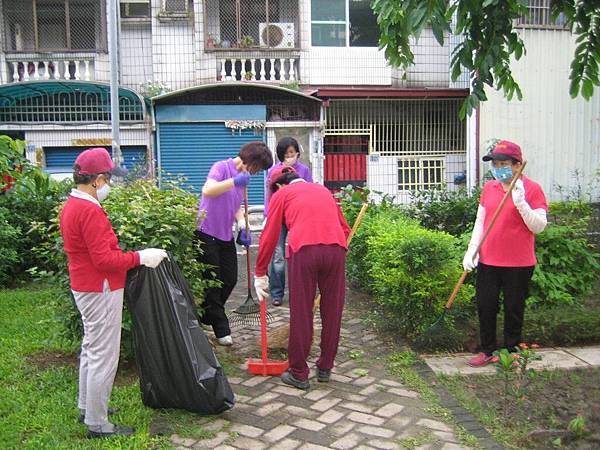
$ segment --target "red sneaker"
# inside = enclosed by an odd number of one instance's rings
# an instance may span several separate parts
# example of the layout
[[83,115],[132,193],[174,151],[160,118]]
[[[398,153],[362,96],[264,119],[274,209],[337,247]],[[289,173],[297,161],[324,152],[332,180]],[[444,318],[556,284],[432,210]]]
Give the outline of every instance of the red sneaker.
[[467,364],[472,367],[483,367],[491,363],[494,363],[498,361],[498,358],[495,356],[489,356],[482,352],[483,353],[479,353],[468,361]]

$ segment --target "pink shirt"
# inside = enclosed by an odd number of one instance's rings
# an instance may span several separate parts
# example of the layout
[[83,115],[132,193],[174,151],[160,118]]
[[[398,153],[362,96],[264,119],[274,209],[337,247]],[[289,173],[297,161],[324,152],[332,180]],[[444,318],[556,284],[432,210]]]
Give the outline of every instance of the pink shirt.
[[[505,267],[521,267],[534,266],[537,262],[535,254],[535,235],[527,227],[513,202],[510,194],[492,229],[480,249],[480,262],[487,265]],[[493,179],[485,184],[480,199],[480,205],[485,208],[484,232],[488,228],[492,218],[505,193],[500,182]],[[525,192],[525,200],[532,209],[548,209],[544,193],[540,185],[527,177],[522,176]]]

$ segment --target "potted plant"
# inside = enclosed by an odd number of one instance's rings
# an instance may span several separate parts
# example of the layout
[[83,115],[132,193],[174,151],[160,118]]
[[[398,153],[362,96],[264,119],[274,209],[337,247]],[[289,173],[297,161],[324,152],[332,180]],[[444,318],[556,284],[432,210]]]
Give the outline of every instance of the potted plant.
[[244,80],[249,81],[253,79],[254,73],[250,71],[246,71],[244,74]]
[[244,35],[240,41],[240,47],[245,48],[251,47],[255,45],[255,42],[253,37],[248,35]]

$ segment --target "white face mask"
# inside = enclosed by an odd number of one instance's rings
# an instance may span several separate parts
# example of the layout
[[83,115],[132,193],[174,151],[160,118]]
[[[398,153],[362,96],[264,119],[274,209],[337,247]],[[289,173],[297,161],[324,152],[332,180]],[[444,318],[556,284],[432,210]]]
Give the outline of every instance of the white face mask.
[[110,192],[111,188],[108,184],[104,184],[102,187],[98,188],[96,192],[97,198],[99,202],[103,202],[108,196]]
[[293,166],[298,160],[299,156],[299,155],[297,152],[294,156],[290,157],[286,157],[284,160],[284,164],[289,167]]

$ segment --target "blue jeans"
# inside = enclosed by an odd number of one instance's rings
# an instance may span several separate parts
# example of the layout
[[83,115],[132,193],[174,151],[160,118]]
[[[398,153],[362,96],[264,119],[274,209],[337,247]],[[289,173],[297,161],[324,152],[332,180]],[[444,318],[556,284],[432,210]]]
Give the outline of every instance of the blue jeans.
[[285,247],[288,232],[287,227],[283,224],[278,243],[275,249],[270,266],[270,270],[269,287],[272,299],[282,299],[284,295],[286,274]]

